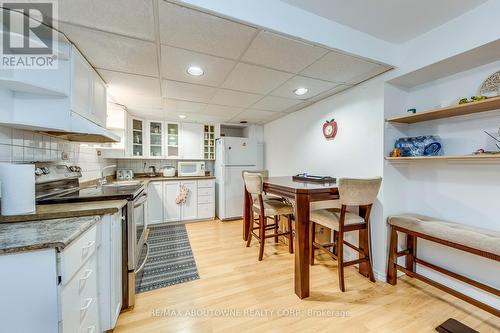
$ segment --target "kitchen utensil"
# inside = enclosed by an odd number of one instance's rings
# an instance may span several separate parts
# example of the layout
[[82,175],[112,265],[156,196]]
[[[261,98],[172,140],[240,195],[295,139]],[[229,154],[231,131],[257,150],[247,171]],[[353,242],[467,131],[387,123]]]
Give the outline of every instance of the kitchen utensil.
[[175,176],[176,168],[172,166],[167,166],[163,167],[162,173],[164,177],[171,177]]

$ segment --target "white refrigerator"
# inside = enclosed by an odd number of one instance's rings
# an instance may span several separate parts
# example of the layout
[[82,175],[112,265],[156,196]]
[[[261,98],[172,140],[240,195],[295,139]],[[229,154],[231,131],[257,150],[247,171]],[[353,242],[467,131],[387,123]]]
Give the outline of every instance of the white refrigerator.
[[231,137],[224,137],[216,140],[216,157],[215,166],[216,188],[216,214],[220,220],[228,220],[241,218],[243,214],[244,196],[244,184],[242,174],[242,170],[257,170],[263,168],[263,145],[251,139]]

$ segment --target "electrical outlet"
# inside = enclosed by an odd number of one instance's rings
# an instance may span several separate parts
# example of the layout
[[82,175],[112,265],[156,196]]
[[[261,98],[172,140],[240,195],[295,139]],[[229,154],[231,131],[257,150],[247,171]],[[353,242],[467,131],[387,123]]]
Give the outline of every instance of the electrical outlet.
[[68,160],[69,158],[69,153],[64,151],[61,153],[61,159],[64,160]]

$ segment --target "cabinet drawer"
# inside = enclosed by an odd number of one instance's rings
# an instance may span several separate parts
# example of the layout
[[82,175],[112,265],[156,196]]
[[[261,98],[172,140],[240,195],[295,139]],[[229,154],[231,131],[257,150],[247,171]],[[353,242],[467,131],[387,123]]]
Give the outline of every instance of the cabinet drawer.
[[98,243],[97,232],[97,224],[96,224],[83,234],[69,246],[62,251],[60,255],[62,282],[65,285],[79,269],[83,264],[95,251]]
[[200,188],[214,188],[214,184],[215,184],[213,179],[210,179],[206,180],[198,180],[197,183],[198,183],[197,187]]
[[201,196],[213,196],[214,194],[214,189],[212,188],[198,188],[198,197]]
[[97,309],[97,268],[96,257],[94,254],[73,277],[67,284],[62,287],[61,294],[61,316],[63,332],[77,332],[79,328],[86,318],[90,315],[93,308]]
[[213,203],[210,203],[206,204],[198,204],[198,218],[200,219],[204,219],[213,218],[214,216],[214,208],[215,208]]
[[214,202],[214,197],[213,195],[207,196],[200,196],[199,194],[198,199],[198,204],[213,204]]
[[101,332],[99,322],[99,317],[98,306],[97,302],[93,302],[90,307],[87,314],[83,320],[83,321],[79,328],[78,333],[97,333]]

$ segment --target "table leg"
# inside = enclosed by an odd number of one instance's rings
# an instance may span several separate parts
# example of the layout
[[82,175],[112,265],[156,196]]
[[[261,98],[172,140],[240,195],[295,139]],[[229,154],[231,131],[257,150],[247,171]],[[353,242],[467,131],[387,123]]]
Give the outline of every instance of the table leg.
[[296,295],[301,299],[309,296],[309,273],[310,251],[311,251],[309,241],[309,220],[310,198],[309,194],[299,194],[301,193],[295,195],[295,228],[296,232],[295,237],[295,245],[296,249],[295,254],[295,274],[294,278]]
[[244,203],[243,224],[243,239],[244,241],[248,240],[249,234],[249,226],[251,222],[251,218],[250,216],[251,214],[249,193],[246,189],[246,187],[244,187]]
[[[359,230],[358,233],[358,243],[359,247],[363,254],[365,249],[368,249],[368,230],[364,229],[366,230]],[[370,277],[369,276],[368,264],[365,262],[363,262],[359,264],[359,270],[358,272],[362,275],[366,277]],[[360,206],[359,209],[359,215],[364,218],[366,216],[367,208],[367,207]],[[360,253],[358,253],[358,257],[360,257],[363,255]]]

